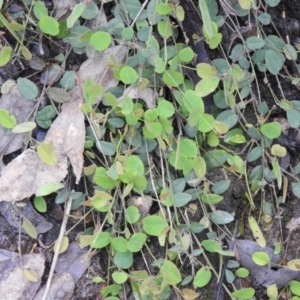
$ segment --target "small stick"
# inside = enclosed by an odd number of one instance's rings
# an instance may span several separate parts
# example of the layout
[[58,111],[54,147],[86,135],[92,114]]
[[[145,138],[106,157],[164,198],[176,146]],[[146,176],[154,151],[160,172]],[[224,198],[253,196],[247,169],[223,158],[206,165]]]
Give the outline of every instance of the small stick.
[[62,243],[63,238],[66,231],[66,228],[71,208],[72,203],[72,199],[73,198],[69,197],[66,202],[65,208],[63,221],[62,222],[60,231],[59,236],[57,241],[52,263],[45,289],[42,299],[42,300],[46,300],[50,289],[51,283],[56,265],[57,263],[59,253]]

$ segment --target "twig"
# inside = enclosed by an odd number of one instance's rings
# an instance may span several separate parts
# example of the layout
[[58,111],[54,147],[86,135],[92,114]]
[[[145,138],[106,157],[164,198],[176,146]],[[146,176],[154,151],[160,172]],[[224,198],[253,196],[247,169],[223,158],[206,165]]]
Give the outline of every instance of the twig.
[[58,258],[59,253],[62,243],[63,238],[65,234],[67,224],[71,208],[72,203],[72,199],[73,198],[69,197],[66,202],[65,208],[63,221],[62,222],[60,231],[58,239],[56,243],[56,245],[52,263],[45,289],[42,299],[42,300],[46,300],[47,298],[48,293],[50,289],[51,283],[56,265]]

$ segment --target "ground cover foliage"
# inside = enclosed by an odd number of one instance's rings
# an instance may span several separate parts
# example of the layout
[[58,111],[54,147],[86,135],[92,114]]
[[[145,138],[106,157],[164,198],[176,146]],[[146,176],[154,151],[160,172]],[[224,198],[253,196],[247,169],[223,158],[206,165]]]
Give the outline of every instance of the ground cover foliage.
[[[297,257],[298,242],[300,183],[299,179],[300,119],[299,66],[298,62],[300,21],[297,1],[263,0],[233,0],[165,1],[161,0],[73,1],[0,1],[0,24],[3,31],[0,36],[1,95],[0,104],[0,149],[4,163],[1,167],[0,188],[0,211],[10,225],[17,228],[21,239],[26,236],[39,243],[28,250],[17,249],[23,255],[5,254],[9,261],[0,263],[4,275],[0,279],[1,289],[4,294],[11,288],[7,275],[16,274],[24,289],[14,299],[23,298],[25,289],[29,299],[57,299],[60,289],[64,288],[65,299],[158,299],[300,299],[300,263]],[[97,261],[98,268],[92,267],[91,261]],[[57,231],[57,222],[62,226]]]

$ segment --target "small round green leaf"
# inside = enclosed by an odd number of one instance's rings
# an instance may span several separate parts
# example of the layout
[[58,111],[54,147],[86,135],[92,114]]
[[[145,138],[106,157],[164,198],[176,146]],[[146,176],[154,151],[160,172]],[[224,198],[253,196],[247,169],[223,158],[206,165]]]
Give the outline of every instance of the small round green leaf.
[[261,266],[267,265],[269,263],[270,259],[269,255],[265,252],[254,252],[252,256],[253,261],[258,265]]
[[131,267],[133,263],[133,253],[132,253],[128,251],[123,253],[117,252],[116,253],[114,257],[114,262],[116,266],[122,269],[127,269]]
[[160,269],[160,272],[162,276],[167,283],[171,285],[175,285],[179,283],[182,279],[181,275],[179,270],[174,263],[168,260],[164,260],[164,261]]
[[194,53],[193,51],[190,47],[186,47],[188,48],[185,48],[181,50],[180,50],[178,55],[180,60],[181,61],[185,63],[191,62],[194,57]]
[[33,11],[35,15],[38,20],[45,16],[48,16],[48,11],[44,3],[45,2],[40,1],[36,1],[34,4]]
[[132,235],[127,244],[128,250],[131,252],[139,252],[145,243],[147,238],[147,236],[143,233],[136,233]]
[[10,112],[9,111],[5,109],[1,109],[0,112],[0,124],[5,128],[11,129],[12,128],[16,125],[16,120],[14,116],[10,114]]
[[42,32],[46,34],[51,34],[49,35],[56,36],[59,32],[59,24],[57,20],[49,16],[43,16],[39,21],[39,26]]
[[118,284],[121,284],[125,282],[128,278],[128,274],[124,272],[120,272],[116,271],[112,273],[112,277],[114,281]]
[[91,36],[90,43],[96,50],[101,51],[102,51],[108,48],[111,43],[111,37],[109,33],[102,31],[100,31],[95,33]]
[[270,139],[274,139],[279,137],[281,132],[281,127],[279,123],[277,122],[272,122],[262,125],[260,129],[262,134],[266,136],[266,137]]
[[179,72],[171,70],[167,70],[169,71],[165,71],[163,75],[163,80],[165,84],[169,86],[176,87],[182,83],[183,83],[184,79],[184,76]]
[[90,244],[91,247],[94,248],[98,249],[103,248],[110,244],[111,240],[111,238],[110,233],[106,232],[99,232],[101,233],[96,233],[94,234],[94,238]]
[[126,208],[126,213],[125,215],[126,221],[130,223],[130,224],[134,224],[135,223],[139,220],[140,216],[140,214],[138,208],[134,206],[130,206]]
[[149,216],[145,217],[142,221],[144,231],[148,234],[154,236],[161,236],[168,227],[168,224],[164,218],[157,216],[152,215],[154,216]]
[[136,82],[138,78],[138,74],[136,72],[132,67],[126,66],[125,67],[121,69],[120,74],[119,73],[121,81],[126,84],[132,84]]
[[206,286],[209,282],[212,276],[212,274],[209,268],[210,267],[204,266],[197,272],[193,282],[193,285],[200,288]]

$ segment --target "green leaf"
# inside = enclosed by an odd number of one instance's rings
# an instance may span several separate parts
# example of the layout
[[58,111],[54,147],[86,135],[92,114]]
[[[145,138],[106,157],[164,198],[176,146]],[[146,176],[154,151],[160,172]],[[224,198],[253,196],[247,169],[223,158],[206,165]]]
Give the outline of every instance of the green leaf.
[[191,140],[186,138],[181,138],[177,147],[177,152],[178,152],[184,155],[189,158],[193,158],[197,156],[199,152],[199,151],[194,141]]
[[15,126],[12,130],[13,133],[20,133],[29,132],[33,130],[36,126],[36,123],[34,122],[25,122],[20,124],[19,124]]
[[39,20],[39,24],[38,22],[40,28],[43,33],[53,35],[51,36],[56,36],[59,32],[59,24],[57,20],[49,16],[44,16]]
[[261,13],[263,14],[260,14],[257,18],[261,24],[265,25],[269,25],[270,24],[271,18],[270,14],[266,13]]
[[165,84],[169,86],[176,87],[180,85],[184,80],[184,76],[179,72],[171,70],[167,70],[169,71],[165,71],[163,75],[163,80]]
[[210,267],[204,266],[196,273],[195,279],[194,277],[193,285],[199,288],[201,288],[207,285],[209,282],[212,276],[212,274],[209,268]]
[[72,28],[75,23],[82,14],[85,9],[86,5],[84,2],[80,2],[82,3],[77,4],[73,9],[70,16],[68,17],[67,22],[67,28]]
[[49,88],[47,93],[50,98],[54,101],[58,103],[65,103],[69,101],[70,101],[71,97],[69,93],[66,91],[60,88],[54,87],[50,87],[52,88]]
[[91,247],[93,248],[100,249],[105,247],[110,244],[111,240],[111,238],[110,233],[106,232],[102,232],[98,233],[98,232],[93,235],[94,237],[94,238],[90,244]]
[[249,271],[247,269],[243,268],[240,268],[235,271],[236,276],[240,277],[241,278],[245,278],[249,276]]
[[48,11],[44,3],[45,2],[38,1],[37,0],[34,4],[33,10],[35,15],[38,20],[45,16],[48,16]]
[[215,121],[212,115],[204,113],[199,113],[198,130],[201,132],[206,133],[210,131],[214,128],[214,121]]
[[250,9],[251,5],[251,0],[238,0],[239,4],[240,4],[241,8],[246,10]]
[[222,180],[218,182],[217,182],[213,185],[212,190],[215,194],[221,194],[228,190],[229,186],[230,186],[231,180],[227,179],[228,180]]
[[37,152],[39,157],[42,161],[48,165],[52,166],[57,164],[57,160],[54,147],[53,146],[53,141],[50,141],[48,144],[44,142],[40,143],[37,148]]
[[126,67],[122,68],[119,75],[120,75],[120,79],[123,83],[128,84],[132,84],[136,82],[138,78],[138,75],[136,71],[132,68],[128,66],[124,66]]
[[92,2],[87,3],[83,12],[81,15],[81,17],[87,20],[89,20],[93,19],[98,16],[99,10],[99,9],[97,5],[94,1],[90,1]]
[[1,109],[0,112],[0,124],[5,128],[11,129],[12,128],[16,125],[16,120],[14,116],[10,114],[10,112],[9,111],[5,109]]
[[146,241],[147,237],[144,233],[136,233],[132,235],[128,242],[127,246],[129,251],[132,252],[139,252],[142,248]]
[[31,237],[31,238],[36,239],[38,235],[37,232],[36,228],[33,225],[30,220],[23,216],[23,219],[22,226],[27,234]]
[[292,293],[298,296],[300,296],[300,282],[293,280],[289,282],[290,290],[291,288]]
[[25,78],[19,77],[17,80],[17,85],[18,89],[22,96],[29,100],[34,100],[38,95],[38,89],[36,85],[31,81]]
[[200,80],[197,84],[195,88],[195,90],[199,96],[204,97],[210,94],[216,90],[219,84],[220,80],[217,76],[213,76],[213,77]]
[[265,45],[265,41],[257,37],[253,36],[248,38],[247,37],[246,43],[247,47],[251,50],[255,50],[260,49]]
[[154,236],[161,236],[168,228],[168,224],[164,218],[157,216],[146,216],[142,221],[144,231],[148,234]]
[[287,59],[292,60],[297,60],[297,52],[293,46],[289,44],[286,44],[284,47],[284,52]]
[[127,27],[123,29],[122,32],[122,38],[129,41],[130,40],[134,37],[134,31],[131,27]]
[[119,252],[127,252],[128,250],[127,245],[128,241],[123,237],[116,237],[111,239],[111,243],[114,249]]
[[221,225],[227,224],[233,221],[234,219],[234,217],[230,214],[227,212],[220,210],[214,210],[210,217],[212,221],[216,224]]
[[262,266],[266,265],[270,262],[270,258],[268,254],[265,252],[255,252],[252,254],[252,258],[255,263],[260,266]]
[[34,200],[34,206],[37,210],[38,211],[42,213],[46,212],[47,210],[47,205],[45,199],[43,197],[39,196],[40,197],[35,197]]
[[247,288],[239,290],[238,290],[232,293],[231,292],[231,297],[234,298],[240,299],[241,300],[245,300],[249,299],[253,297],[255,293],[255,290],[252,288]]
[[[112,277],[114,281],[118,284],[121,284],[125,282],[128,278],[128,274],[124,272],[121,272],[115,271],[112,273]],[[106,299],[108,299],[107,297]]]
[[262,134],[266,136],[266,137],[270,139],[274,139],[279,137],[281,132],[281,127],[279,123],[277,122],[270,122],[272,123],[268,123],[261,126],[260,130]]
[[96,50],[101,51],[102,51],[108,48],[111,43],[111,37],[109,33],[102,31],[98,31],[91,36],[90,43]]
[[298,182],[292,182],[292,191],[294,195],[298,198],[300,198],[300,183]]
[[134,206],[130,206],[126,208],[126,213],[125,215],[126,221],[130,223],[130,224],[134,224],[135,223],[139,220],[140,216],[140,214],[138,208]]
[[206,79],[214,78],[217,73],[216,67],[208,64],[206,63],[198,63],[196,67],[197,73],[201,78]]
[[52,119],[56,116],[56,111],[53,107],[52,105],[47,105],[49,106],[45,106],[41,111],[40,110],[37,114],[36,120],[39,126],[44,129],[48,129],[52,123]]
[[168,260],[164,260],[164,261],[160,269],[160,271],[161,275],[166,283],[170,285],[175,285],[179,283],[182,279],[181,275],[179,270],[174,263]]
[[217,204],[223,200],[223,197],[219,195],[213,194],[205,194],[207,195],[202,195],[201,198],[202,202],[206,203],[207,204]]
[[174,196],[174,203],[176,207],[182,207],[186,205],[190,200],[191,202],[192,196],[186,193],[176,193]]
[[277,6],[280,2],[280,0],[265,0],[265,3],[269,5],[271,7],[273,7]]
[[213,27],[212,22],[207,4],[205,0],[199,0],[199,6],[202,17],[203,22],[204,24],[203,26],[208,36],[208,38],[212,38],[215,33]]
[[131,155],[127,157],[124,163],[124,172],[129,174],[132,175],[143,175],[144,173],[144,165],[142,161],[138,156],[134,155]]
[[172,103],[171,102],[166,100],[162,98],[160,98],[158,103],[158,107],[157,108],[159,112],[159,116],[166,118],[169,118],[173,116],[175,112],[175,109]]
[[9,62],[11,58],[12,48],[8,46],[4,46],[0,51],[0,67],[1,67],[5,65]]
[[68,90],[74,87],[75,85],[75,72],[73,71],[66,71],[63,76],[60,80],[60,85],[64,88]]
[[284,157],[287,153],[287,152],[286,148],[281,146],[282,145],[277,144],[273,144],[275,145],[272,145],[271,150],[271,154],[279,157]]
[[39,196],[45,196],[57,191],[65,187],[64,186],[64,185],[58,182],[51,182],[46,184],[42,186],[41,186],[36,194],[37,198]]
[[116,153],[116,149],[115,145],[109,142],[104,141],[100,140],[102,141],[97,142],[97,144],[96,144],[99,151],[103,154],[108,156],[112,156]]
[[114,257],[114,262],[116,266],[122,269],[128,269],[132,266],[133,262],[133,253],[128,251],[123,253],[117,252],[116,253]]
[[159,34],[165,39],[167,39],[173,35],[173,33],[171,25],[169,20],[163,20],[158,22],[157,27]]
[[171,11],[172,13],[172,9],[170,5],[166,4],[159,4],[156,8],[156,12],[161,15],[166,15],[170,13]]
[[266,51],[265,56],[266,66],[270,73],[274,75],[277,75],[284,65],[285,59],[283,54],[277,51],[271,49]]
[[95,172],[93,179],[94,182],[99,186],[105,189],[111,189],[117,186],[118,182],[115,180],[114,180],[107,176],[107,174],[106,169],[102,167],[98,167]]
[[179,56],[180,61],[184,63],[188,63],[193,60],[194,56],[194,52],[193,51],[190,47],[187,47],[179,51],[178,58]]

